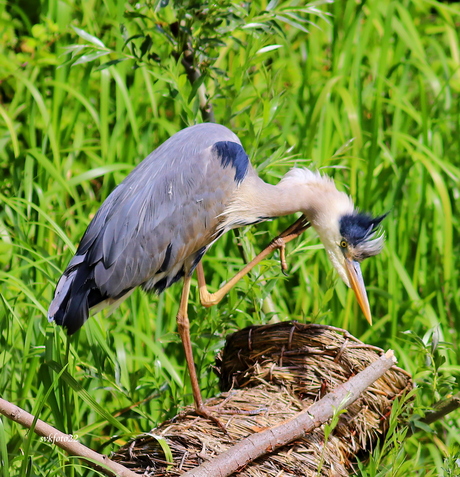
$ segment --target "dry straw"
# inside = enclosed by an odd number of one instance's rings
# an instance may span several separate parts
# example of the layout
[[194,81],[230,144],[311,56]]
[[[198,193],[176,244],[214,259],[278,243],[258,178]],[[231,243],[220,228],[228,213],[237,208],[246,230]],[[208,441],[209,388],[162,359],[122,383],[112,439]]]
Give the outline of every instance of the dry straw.
[[[195,415],[191,409],[144,435],[140,436],[114,454],[112,458],[142,475],[153,477],[178,476],[223,452],[245,437],[289,419],[377,360],[383,351],[376,347],[364,344],[344,330],[322,325],[287,322],[271,325],[249,327],[228,337],[225,348],[217,360],[216,366],[223,394],[207,401],[207,406],[219,406],[219,420],[226,426],[227,434],[212,422]],[[409,373],[394,366],[362,394],[340,417],[338,423],[325,442],[324,426],[320,427],[305,437],[264,456],[248,465],[236,475],[243,477],[340,476],[350,475],[356,454],[364,458],[386,431],[393,401],[413,388]],[[163,442],[158,437],[164,438],[172,453],[173,463],[166,462]]]

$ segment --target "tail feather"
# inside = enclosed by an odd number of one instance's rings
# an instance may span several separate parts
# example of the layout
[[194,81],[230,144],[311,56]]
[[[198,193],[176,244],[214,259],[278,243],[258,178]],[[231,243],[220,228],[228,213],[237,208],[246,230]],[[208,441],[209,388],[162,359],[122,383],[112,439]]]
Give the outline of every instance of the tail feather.
[[94,278],[94,267],[89,266],[85,261],[83,256],[76,256],[71,262],[60,279],[57,285],[54,298],[50,305],[48,313],[48,320],[66,328],[68,335],[71,335],[80,329],[89,317],[89,309],[104,301],[107,297],[103,296],[96,285]]

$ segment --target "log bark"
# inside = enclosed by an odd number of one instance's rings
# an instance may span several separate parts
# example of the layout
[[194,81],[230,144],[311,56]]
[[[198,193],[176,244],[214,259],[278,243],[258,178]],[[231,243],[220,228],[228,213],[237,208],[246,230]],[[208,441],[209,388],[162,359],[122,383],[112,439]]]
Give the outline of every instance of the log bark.
[[84,460],[94,467],[100,470],[109,476],[128,477],[139,477],[139,474],[133,472],[122,465],[111,460],[106,456],[98,453],[92,450],[75,440],[73,436],[62,432],[41,420],[37,419],[34,428],[33,425],[35,419],[33,415],[13,404],[1,398],[0,399],[0,413],[12,420],[20,424],[29,429],[33,428],[35,433],[61,448],[71,455],[76,456]]

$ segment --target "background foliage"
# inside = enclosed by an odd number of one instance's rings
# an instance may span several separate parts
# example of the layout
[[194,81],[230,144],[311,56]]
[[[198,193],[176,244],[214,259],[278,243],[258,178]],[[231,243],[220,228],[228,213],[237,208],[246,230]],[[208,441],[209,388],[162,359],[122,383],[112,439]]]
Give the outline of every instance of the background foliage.
[[[47,322],[46,313],[56,283],[92,216],[115,185],[148,153],[179,129],[203,120],[209,112],[208,97],[216,120],[236,131],[263,179],[274,183],[293,165],[324,168],[361,208],[377,214],[390,212],[384,224],[387,240],[384,252],[362,266],[375,322],[369,329],[352,295],[337,278],[312,231],[289,247],[290,278],[282,277],[276,257],[266,261],[215,308],[204,310],[192,292],[190,312],[196,361],[205,395],[216,394],[216,379],[209,367],[226,334],[247,325],[281,318],[321,322],[345,328],[370,344],[395,349],[401,366],[412,373],[417,384],[410,436],[397,427],[367,463],[359,464],[359,475],[459,475],[459,411],[428,428],[417,419],[436,402],[458,391],[460,310],[459,280],[460,78],[459,5],[430,0],[319,2],[284,1],[154,2],[22,0],[0,4],[0,395],[103,453],[176,413],[192,399],[175,323],[180,284],[156,297],[137,292],[111,316],[96,315],[73,340]],[[0,421],[0,475],[94,475],[76,461],[3,417]],[[222,238],[203,260],[211,287],[216,288],[290,221],[290,217]]]

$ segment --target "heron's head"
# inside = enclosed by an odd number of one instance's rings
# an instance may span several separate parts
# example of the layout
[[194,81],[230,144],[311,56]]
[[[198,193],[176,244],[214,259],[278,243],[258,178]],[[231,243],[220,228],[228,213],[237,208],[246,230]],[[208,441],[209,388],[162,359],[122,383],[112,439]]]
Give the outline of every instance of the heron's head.
[[330,223],[326,229],[322,228],[323,223],[317,224],[316,228],[324,244],[325,248],[332,263],[345,283],[354,290],[359,304],[368,322],[372,325],[372,319],[368,300],[363,278],[361,273],[360,262],[366,258],[376,255],[380,252],[383,246],[383,235],[378,232],[379,225],[385,216],[375,217],[355,211],[341,215],[331,215]]
[[291,177],[295,180],[301,180],[307,186],[304,213],[317,232],[333,265],[345,283],[354,290],[359,304],[367,320],[372,323],[370,308],[360,267],[360,262],[366,258],[376,255],[382,250],[384,239],[383,234],[379,233],[379,226],[385,215],[376,217],[360,212],[356,209],[350,197],[346,194],[337,190],[332,179],[310,171],[306,169],[294,169]]

